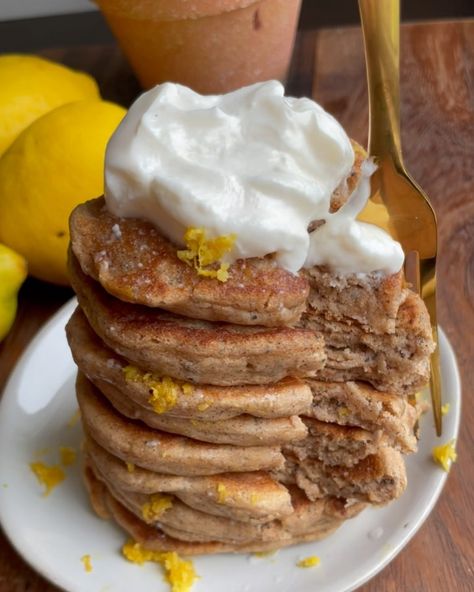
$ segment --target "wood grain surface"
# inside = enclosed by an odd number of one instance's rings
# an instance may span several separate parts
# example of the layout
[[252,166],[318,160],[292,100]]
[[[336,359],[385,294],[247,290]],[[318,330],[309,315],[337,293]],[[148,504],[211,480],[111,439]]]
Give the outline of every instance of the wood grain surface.
[[[469,403],[474,379],[474,21],[407,25],[402,27],[402,137],[407,167],[432,199],[438,216],[440,241],[439,278],[439,319],[457,354],[463,382],[463,422],[458,448],[459,460],[452,470],[447,485],[435,510],[407,548],[380,574],[362,588],[359,592],[468,592],[474,590],[474,468],[472,460],[474,428],[474,409]],[[312,95],[338,118],[351,136],[364,143],[367,136],[367,101],[361,33],[355,27],[300,33],[287,90],[294,95]],[[72,294],[69,290],[54,287],[29,279],[21,291],[19,313],[12,332],[0,346],[0,392],[16,360],[39,327]],[[116,46],[96,46],[51,50],[43,54],[89,72],[96,77],[106,98],[128,105],[140,89]],[[0,533],[0,592],[52,592],[58,590],[29,568]]]

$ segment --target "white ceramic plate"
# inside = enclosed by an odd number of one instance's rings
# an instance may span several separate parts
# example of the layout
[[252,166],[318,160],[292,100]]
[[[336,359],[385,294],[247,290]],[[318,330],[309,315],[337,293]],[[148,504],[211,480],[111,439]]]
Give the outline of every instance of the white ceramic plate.
[[[77,409],[74,392],[75,368],[66,342],[64,327],[75,306],[74,300],[65,305],[39,333],[25,352],[6,388],[0,407],[0,520],[7,535],[19,553],[42,575],[69,592],[164,592],[170,589],[162,578],[160,567],[151,563],[141,567],[123,560],[119,551],[127,536],[117,527],[97,518],[91,511],[80,479],[79,462],[67,469],[67,479],[45,498],[28,464],[42,451],[45,462],[55,462],[59,445],[79,448],[81,437],[80,426],[68,427],[68,421]],[[422,434],[418,453],[407,459],[408,487],[402,498],[382,509],[370,509],[348,522],[326,540],[297,546],[281,551],[273,557],[259,559],[248,555],[222,555],[197,558],[194,562],[201,579],[195,584],[193,592],[295,592],[347,592],[355,589],[382,569],[407,543],[430,513],[446,480],[446,474],[431,461],[431,448],[439,442],[435,435],[431,413],[427,413],[421,422]],[[460,416],[460,382],[454,354],[444,334],[440,331],[440,344],[444,397],[452,409],[444,419],[443,443],[457,436]],[[322,561],[318,567],[309,569],[296,568],[296,561],[311,555],[318,555]],[[80,559],[85,554],[91,554],[93,570],[87,574]]]

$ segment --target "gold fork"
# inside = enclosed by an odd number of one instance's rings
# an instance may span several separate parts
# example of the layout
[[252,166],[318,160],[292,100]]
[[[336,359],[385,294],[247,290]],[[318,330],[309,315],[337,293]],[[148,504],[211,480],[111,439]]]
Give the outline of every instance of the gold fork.
[[372,179],[371,212],[378,212],[377,217],[386,221],[385,227],[401,244],[406,255],[405,275],[414,290],[421,294],[430,315],[432,332],[436,347],[431,359],[430,390],[437,434],[441,436],[442,428],[441,399],[441,382],[436,313],[436,278],[437,226],[435,214],[426,195],[410,176],[404,167],[401,150],[400,131],[399,52],[400,0],[358,0],[364,40],[367,71],[369,106],[369,154],[375,158],[378,168]]

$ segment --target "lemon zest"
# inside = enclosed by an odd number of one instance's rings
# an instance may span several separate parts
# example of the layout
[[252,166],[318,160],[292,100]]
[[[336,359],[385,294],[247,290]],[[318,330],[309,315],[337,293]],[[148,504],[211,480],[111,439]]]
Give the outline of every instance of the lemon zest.
[[128,462],[126,462],[127,471],[130,473],[133,473],[135,469],[135,467],[134,463]]
[[146,562],[154,562],[160,564],[165,570],[165,580],[171,585],[171,592],[189,592],[195,582],[199,577],[196,572],[192,561],[183,559],[175,552],[165,552],[153,551],[143,548],[139,543],[132,541],[128,541],[122,548],[122,552],[125,558],[134,563],[142,565]]
[[84,566],[84,570],[88,573],[92,572],[93,566],[92,568],[91,556],[88,554],[85,555],[81,557],[81,562],[82,562]]
[[184,395],[189,395],[193,393],[194,389],[194,388],[191,384],[187,383],[183,383],[181,386],[182,390]]
[[59,448],[61,463],[64,466],[69,466],[75,463],[76,459],[76,452],[73,448],[64,446]]
[[457,454],[455,448],[455,438],[443,445],[437,446],[433,448],[432,453],[434,461],[442,467],[444,471],[449,472],[451,464],[457,460]]
[[125,379],[132,382],[140,382],[144,384],[148,387],[150,394],[148,401],[157,414],[165,413],[175,406],[177,401],[180,388],[185,395],[191,394],[194,389],[192,385],[187,383],[179,383],[167,376],[159,378],[150,373],[145,373],[138,368],[132,365],[128,365],[122,368]]
[[218,503],[222,504],[226,501],[227,497],[227,489],[224,483],[218,483],[217,486],[217,499]]
[[251,493],[250,496],[250,502],[252,506],[255,506],[257,504],[261,497],[260,495],[255,493]]
[[274,550],[255,552],[253,554],[254,556],[260,558],[265,558],[274,556],[278,553],[278,549],[272,549]]
[[441,412],[443,416],[448,414],[450,410],[450,405],[451,404],[447,403],[441,406]]
[[43,494],[45,497],[49,495],[53,489],[65,479],[65,474],[62,468],[57,465],[48,465],[40,461],[30,463],[30,468],[37,478],[40,484],[44,486],[45,490]]
[[346,407],[341,407],[338,409],[338,413],[341,417],[345,417],[349,415],[349,409]]
[[302,559],[301,560],[297,562],[297,566],[301,568],[309,568],[317,566],[320,564],[320,558],[316,556],[309,556],[309,557]]
[[150,497],[150,501],[146,502],[142,507],[142,515],[143,519],[147,522],[152,522],[156,520],[167,510],[172,507],[172,499],[170,496],[158,494],[152,494]]
[[[206,239],[206,232],[204,228],[197,228],[189,227],[184,234],[184,239],[187,249],[177,251],[177,255],[179,259],[195,269],[198,275],[205,277],[217,278],[219,282],[227,282],[229,275],[228,270],[230,264],[221,261],[222,257],[227,253],[231,251],[236,239],[236,234],[223,235],[212,239]],[[219,268],[208,268],[208,267],[219,263]]]
[[197,407],[198,411],[202,412],[209,408],[211,405],[212,404],[208,401],[202,401]]

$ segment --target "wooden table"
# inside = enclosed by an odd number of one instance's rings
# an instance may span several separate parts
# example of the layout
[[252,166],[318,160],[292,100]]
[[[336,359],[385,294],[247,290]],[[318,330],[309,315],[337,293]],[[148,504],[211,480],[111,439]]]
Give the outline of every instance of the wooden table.
[[[359,590],[363,592],[466,592],[474,590],[474,532],[473,528],[474,468],[472,462],[474,410],[467,401],[474,384],[474,40],[474,21],[404,25],[402,31],[402,133],[407,167],[431,197],[438,215],[440,240],[439,284],[439,319],[457,354],[464,387],[463,427],[458,445],[459,461],[454,467],[440,501],[421,530],[403,552],[379,575]],[[367,140],[367,100],[362,42],[359,30],[354,28],[302,32],[298,39],[288,91],[296,95],[312,95],[340,120],[350,135],[363,144]],[[71,291],[29,280],[21,291],[19,313],[12,331],[0,347],[0,392],[17,358],[41,324],[71,296]],[[138,92],[138,85],[115,46],[95,46],[43,52],[48,56],[91,73],[97,78],[105,97],[128,105]],[[0,592],[51,592],[56,589],[29,568],[0,533]]]

